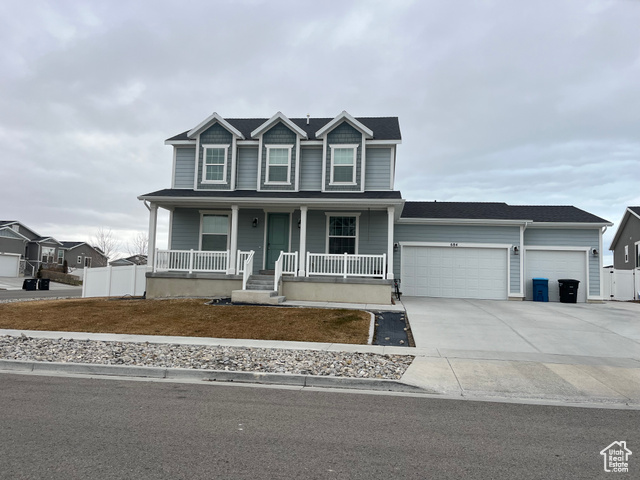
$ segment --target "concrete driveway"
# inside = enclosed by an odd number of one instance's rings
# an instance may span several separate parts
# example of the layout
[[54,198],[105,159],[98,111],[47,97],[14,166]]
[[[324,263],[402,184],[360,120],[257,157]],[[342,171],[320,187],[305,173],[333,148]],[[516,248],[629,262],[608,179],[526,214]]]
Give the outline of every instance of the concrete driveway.
[[611,401],[627,403],[640,403],[640,304],[609,302],[602,304],[575,304],[405,297],[401,299],[406,309],[416,345],[425,355],[418,358],[403,380],[426,388],[431,387],[442,393],[458,393],[468,395],[508,396],[526,398],[556,398],[565,401]]

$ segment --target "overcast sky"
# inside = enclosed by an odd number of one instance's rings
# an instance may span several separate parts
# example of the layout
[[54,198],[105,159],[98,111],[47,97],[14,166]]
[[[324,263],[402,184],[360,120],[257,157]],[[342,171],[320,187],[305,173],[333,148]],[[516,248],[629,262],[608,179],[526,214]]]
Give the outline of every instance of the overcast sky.
[[[279,110],[289,117],[333,117],[345,109],[354,116],[399,116],[403,139],[398,151],[396,186],[407,200],[471,201],[502,201],[512,204],[571,204],[616,223],[605,235],[605,251],[627,205],[640,205],[640,0],[600,1],[352,1],[73,1],[1,0],[0,5],[0,137],[3,152],[0,158],[0,219],[19,220],[36,231],[63,240],[89,240],[99,227],[111,228],[123,241],[148,228],[148,212],[136,196],[170,186],[172,149],[163,140],[193,127],[215,111],[225,117],[269,117]],[[166,246],[167,221],[162,215],[158,235],[159,246]]]

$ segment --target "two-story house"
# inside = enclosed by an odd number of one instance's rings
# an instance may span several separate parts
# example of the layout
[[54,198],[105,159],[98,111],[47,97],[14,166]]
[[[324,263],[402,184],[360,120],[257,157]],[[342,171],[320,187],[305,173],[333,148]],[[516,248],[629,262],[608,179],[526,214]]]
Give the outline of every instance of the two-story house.
[[[390,303],[393,279],[400,279],[404,294],[474,298],[524,299],[532,277],[545,274],[550,278],[578,278],[583,284],[581,301],[601,299],[599,274],[602,230],[610,222],[573,207],[520,207],[497,203],[408,202],[394,189],[397,151],[402,138],[397,117],[354,117],[345,111],[334,118],[289,118],[279,112],[270,118],[226,119],[214,113],[197,126],[164,142],[173,147],[172,187],[140,196],[150,211],[148,297],[233,295],[238,302],[251,297],[241,295],[256,285],[295,300],[348,301],[362,303]],[[155,250],[157,208],[170,211],[169,249],[163,252]],[[557,298],[557,287],[550,285],[552,299]]]

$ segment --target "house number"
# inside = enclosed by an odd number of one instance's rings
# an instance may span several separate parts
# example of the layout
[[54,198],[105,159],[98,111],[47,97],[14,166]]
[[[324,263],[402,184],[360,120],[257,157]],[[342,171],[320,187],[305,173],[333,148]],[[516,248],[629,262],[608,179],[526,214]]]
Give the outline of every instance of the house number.
[[457,247],[458,245],[458,243],[455,243],[454,242],[450,243],[450,246],[453,247]]

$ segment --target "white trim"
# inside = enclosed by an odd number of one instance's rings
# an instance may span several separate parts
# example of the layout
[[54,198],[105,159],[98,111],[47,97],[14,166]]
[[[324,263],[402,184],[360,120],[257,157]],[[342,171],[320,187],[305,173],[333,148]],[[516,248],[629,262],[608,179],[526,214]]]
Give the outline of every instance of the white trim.
[[171,175],[171,188],[175,190],[175,181],[176,171],[177,153],[177,149],[175,146],[173,149],[172,174]]
[[237,140],[237,145],[240,147],[252,146],[256,146],[260,143],[259,142],[258,140]]
[[455,225],[459,224],[464,225],[478,225],[485,226],[483,225],[510,226],[519,226],[529,222],[529,228],[531,220],[503,220],[481,219],[471,219],[431,218],[399,218],[395,223],[404,224],[440,225]]
[[387,209],[388,220],[387,225],[388,232],[387,239],[387,279],[394,279],[394,250],[393,246],[394,242],[394,235],[395,213],[395,206],[388,206]]
[[603,243],[603,230],[599,229],[598,249],[599,261],[599,286],[600,286],[599,290],[599,294],[602,299],[604,296],[604,288],[602,276],[603,264],[603,249],[602,251]]
[[373,133],[370,129],[353,117],[347,112],[343,111],[337,116],[328,123],[318,130],[315,135],[317,139],[327,134],[344,121],[348,121],[352,126],[364,134],[366,134],[368,138],[373,138]]
[[322,177],[321,192],[326,192],[326,170],[327,146],[327,139],[326,136],[323,140],[322,161]]
[[170,210],[169,211],[169,221],[168,242],[168,250],[172,250],[172,238],[173,224],[173,220],[174,210],[172,209]]
[[244,139],[243,134],[214,111],[213,114],[208,117],[203,121],[187,133],[187,136],[192,138],[198,135],[211,126],[216,122],[231,133],[239,138]]
[[[356,219],[355,249],[354,254],[357,255],[359,250],[359,221],[361,212],[325,212],[326,217],[325,244],[325,254],[329,254],[329,224],[331,216],[338,217],[336,216],[347,217],[355,217]],[[350,237],[335,237],[338,238],[353,238],[349,236]]]
[[519,274],[520,278],[520,292],[524,297],[524,276],[525,256],[526,254],[523,248],[524,242],[524,231],[527,225],[520,226],[519,251],[520,270]]
[[[200,147],[200,136],[198,135],[196,142],[195,162],[194,169],[194,183],[193,188],[194,190],[198,190],[198,174],[199,170],[198,165],[199,167]],[[203,162],[204,164],[204,160],[203,158]]]
[[566,251],[583,251],[588,253],[592,247],[581,247],[559,246],[555,246],[525,245],[524,248],[526,250],[543,250]]
[[[227,169],[229,161],[228,156],[229,144],[202,144],[202,154],[203,158],[202,173],[202,177],[201,184],[227,184]],[[206,158],[206,153],[208,149],[224,149],[223,179],[224,180],[210,180],[206,179],[206,169],[207,165]],[[220,165],[218,164],[210,164],[213,165]]]
[[232,147],[231,160],[231,181],[230,190],[234,191],[236,188],[236,182],[237,160],[237,141],[236,136],[232,136],[232,144],[231,149]]
[[251,138],[255,138],[257,135],[261,135],[269,129],[279,121],[281,121],[289,128],[302,138],[307,139],[308,137],[305,131],[300,128],[287,117],[279,111],[276,114],[253,131],[251,133]]
[[263,142],[263,137],[264,136],[260,135],[258,143],[259,143],[258,150],[258,158],[257,181],[256,191],[261,191],[262,162]]
[[[267,155],[265,165],[266,165],[265,176],[265,180],[264,185],[291,185],[291,163],[292,151],[293,145],[273,144],[265,145]],[[271,166],[270,161],[270,149],[283,149],[287,151],[288,157],[286,166],[287,168],[287,181],[284,182],[280,181],[269,181],[269,175]],[[278,167],[282,167],[283,165],[279,164],[274,166]]]
[[613,225],[612,223],[595,223],[573,222],[534,222],[530,220],[526,220],[531,223],[528,228],[583,228],[587,229],[596,228],[600,228],[605,226],[609,227]]
[[299,191],[300,175],[300,160],[301,144],[300,137],[296,137],[296,159],[295,166],[294,187],[294,191]]
[[402,144],[402,140],[399,139],[395,140],[381,140],[369,139],[367,143],[368,143],[369,146],[388,146]]
[[[364,134],[362,134],[361,144],[362,148],[361,153],[361,171],[360,180],[361,186],[360,191],[363,192],[365,191],[365,187],[366,153],[366,148],[365,144],[366,142],[366,138]],[[357,159],[357,154],[356,157]]]
[[390,176],[389,174],[390,182],[389,189],[393,191],[394,185],[395,161],[394,162],[395,154],[394,156],[395,151],[395,148],[391,148],[390,151],[390,156],[389,160],[390,168]]
[[305,141],[301,141],[301,146],[302,148],[309,147],[313,147],[322,146],[324,142],[322,141],[324,140],[303,140]]
[[193,146],[197,143],[196,142],[195,140],[165,140],[164,144],[166,145],[175,146]]
[[[330,186],[344,186],[357,185],[356,177],[357,163],[357,150],[359,146],[358,144],[335,144],[330,146],[331,151],[330,176]],[[352,178],[352,182],[334,182],[334,153],[335,149],[352,149],[353,153]],[[338,166],[344,167],[348,165],[346,165],[342,164]]]
[[263,241],[262,270],[266,270],[267,245],[267,236],[268,220],[268,216],[269,212],[266,210],[264,210],[264,224],[263,222],[264,228],[263,226],[264,233],[263,231],[264,236]]

